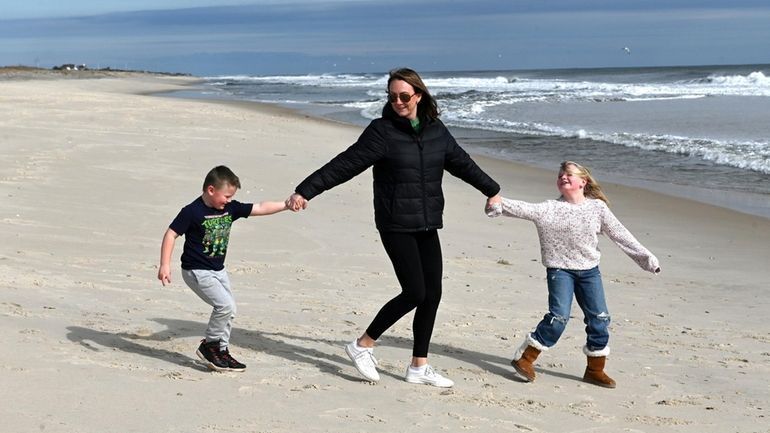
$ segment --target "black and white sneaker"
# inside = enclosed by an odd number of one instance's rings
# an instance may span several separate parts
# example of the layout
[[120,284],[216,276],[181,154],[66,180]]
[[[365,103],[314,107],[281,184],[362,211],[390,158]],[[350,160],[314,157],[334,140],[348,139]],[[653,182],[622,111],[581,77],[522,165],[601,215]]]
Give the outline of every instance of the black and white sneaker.
[[229,371],[233,371],[240,372],[244,371],[246,369],[246,365],[238,361],[230,355],[229,351],[226,347],[224,350],[220,350],[219,356],[227,365]]
[[204,338],[196,351],[196,353],[209,369],[216,371],[228,371],[230,368],[229,364],[222,356],[222,351],[220,351],[219,341],[206,342]]

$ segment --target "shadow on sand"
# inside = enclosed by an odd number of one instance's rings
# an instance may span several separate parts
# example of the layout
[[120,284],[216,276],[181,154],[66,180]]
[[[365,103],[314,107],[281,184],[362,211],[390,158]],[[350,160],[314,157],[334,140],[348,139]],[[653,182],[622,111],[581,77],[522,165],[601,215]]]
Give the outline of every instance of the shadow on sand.
[[[341,370],[349,370],[350,361],[344,354],[343,346],[349,341],[331,339],[315,338],[299,335],[265,332],[239,328],[232,339],[232,344],[258,352],[280,357],[292,363],[301,363],[314,366],[323,372],[339,376],[349,380],[361,381],[358,376],[345,374]],[[195,358],[176,352],[145,346],[141,341],[166,341],[174,339],[200,336],[206,324],[199,322],[170,319],[152,319],[167,328],[150,335],[140,335],[129,333],[114,333],[75,326],[68,327],[68,339],[90,350],[96,351],[101,350],[93,344],[164,361],[183,367],[206,371],[206,367]],[[431,346],[431,354],[443,356],[476,366],[484,371],[521,382],[510,366],[510,359],[502,357],[465,349],[446,344],[433,342]],[[383,336],[377,344],[382,347],[395,347],[411,352],[412,340],[408,338]],[[291,342],[310,342],[314,346],[325,345],[323,351]],[[571,376],[538,368],[539,371],[560,377],[575,378]],[[386,375],[401,379],[401,375],[395,375],[388,372],[380,372]]]

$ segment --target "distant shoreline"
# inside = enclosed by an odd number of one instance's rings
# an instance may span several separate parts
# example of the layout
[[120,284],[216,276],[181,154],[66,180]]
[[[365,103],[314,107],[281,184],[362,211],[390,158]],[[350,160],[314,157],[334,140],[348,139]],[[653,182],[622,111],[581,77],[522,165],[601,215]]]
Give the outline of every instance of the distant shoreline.
[[50,69],[18,65],[16,66],[0,66],[0,80],[21,80],[44,79],[86,79],[112,77],[143,76],[189,77],[193,78],[193,74],[136,70],[128,70],[108,68],[72,70],[56,69]]

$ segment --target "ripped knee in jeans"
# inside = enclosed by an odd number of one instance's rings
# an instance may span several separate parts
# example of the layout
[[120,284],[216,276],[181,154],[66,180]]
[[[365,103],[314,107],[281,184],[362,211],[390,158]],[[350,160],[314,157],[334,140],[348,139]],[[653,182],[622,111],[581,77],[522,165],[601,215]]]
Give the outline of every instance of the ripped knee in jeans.
[[608,322],[611,320],[611,317],[609,313],[605,312],[601,312],[595,317],[599,320],[605,321]]
[[566,325],[569,320],[569,316],[563,316],[551,313],[547,313],[550,317],[549,323],[552,324],[556,322],[560,323],[562,325]]

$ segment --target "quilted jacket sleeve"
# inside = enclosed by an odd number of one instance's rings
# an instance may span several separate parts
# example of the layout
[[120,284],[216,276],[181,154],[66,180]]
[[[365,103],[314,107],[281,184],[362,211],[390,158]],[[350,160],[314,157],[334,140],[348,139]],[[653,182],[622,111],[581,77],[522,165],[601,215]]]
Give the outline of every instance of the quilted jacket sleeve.
[[481,169],[465,150],[463,150],[447,130],[446,132],[448,147],[446,152],[445,165],[446,170],[454,176],[459,178],[471,185],[487,197],[492,197],[500,192],[500,185],[495,181]]
[[364,171],[385,155],[387,151],[387,144],[382,133],[373,122],[364,131],[356,142],[306,178],[296,187],[295,192],[309,200],[329,189],[346,182]]

